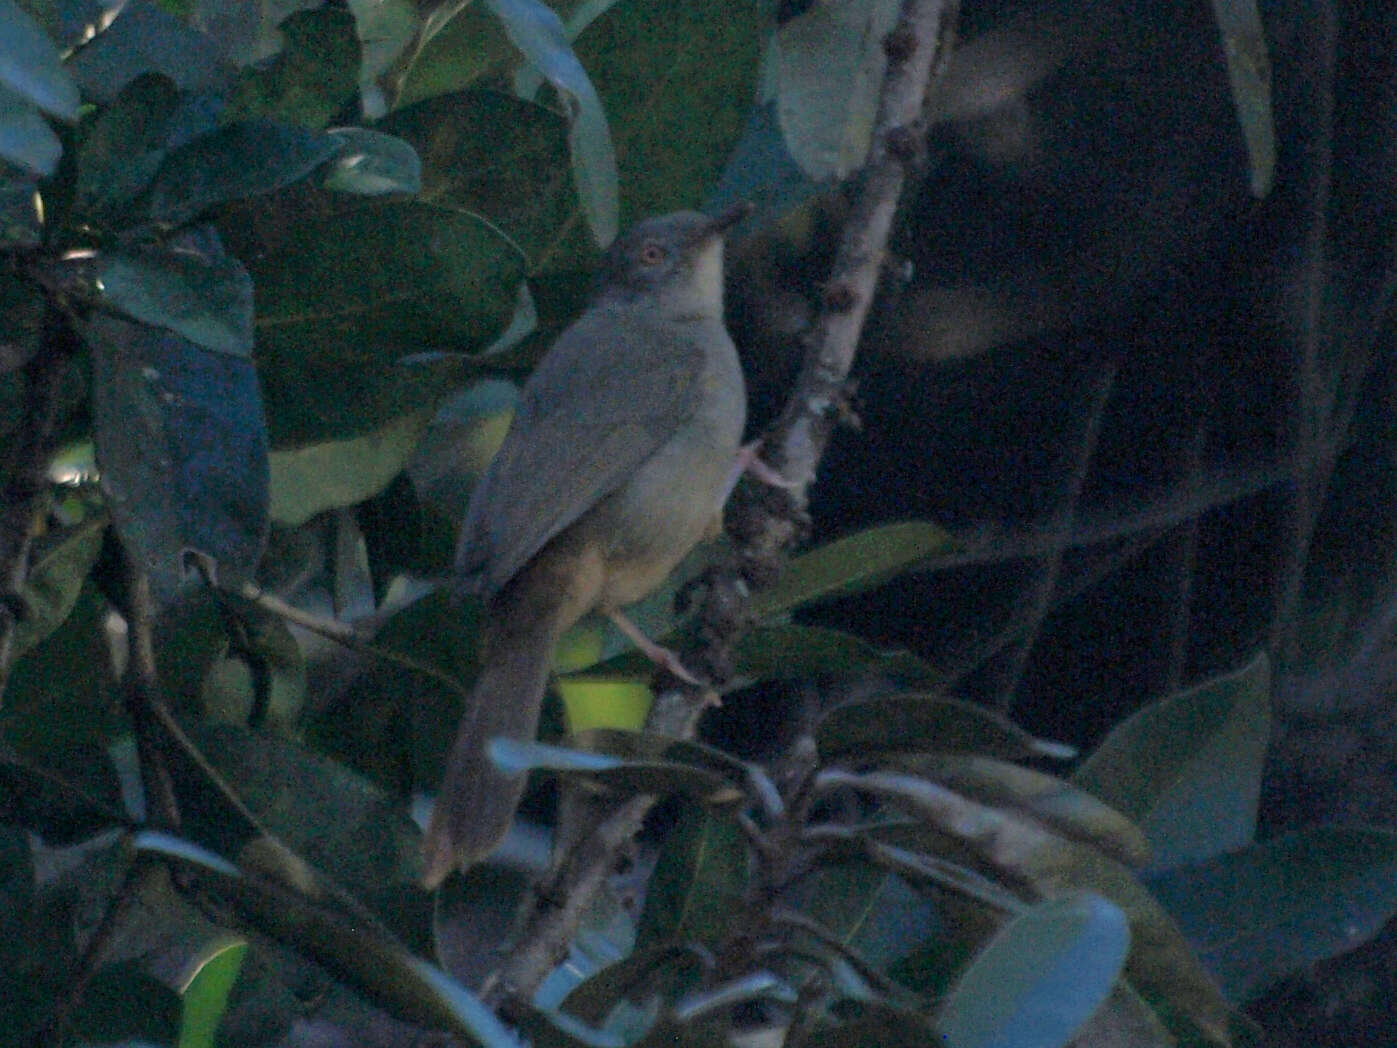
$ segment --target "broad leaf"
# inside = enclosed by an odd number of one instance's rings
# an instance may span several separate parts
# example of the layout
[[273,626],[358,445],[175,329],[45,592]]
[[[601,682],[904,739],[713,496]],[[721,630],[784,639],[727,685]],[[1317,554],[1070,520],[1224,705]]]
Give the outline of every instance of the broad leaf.
[[[12,0],[0,0],[0,84],[19,98],[60,119],[71,121],[76,120],[79,101],[78,91],[69,74],[62,66],[55,46],[35,22]],[[10,105],[0,104],[7,111]]]
[[249,945],[244,939],[218,941],[201,952],[181,990],[182,1006],[180,1028],[176,1048],[214,1048],[216,1030],[226,1011],[229,996],[238,978]]
[[755,680],[798,679],[827,676],[854,678],[885,677],[910,687],[933,687],[945,678],[933,666],[905,650],[882,651],[853,634],[829,628],[783,624],[756,627],[739,640],[734,655],[739,675]]
[[1388,830],[1338,827],[1309,830],[1258,844],[1194,865],[1177,867],[1148,880],[1150,888],[1171,913],[1219,981],[1229,999],[1239,1003],[1254,998],[1276,980],[1356,947],[1373,936],[1397,913],[1397,835]]
[[365,196],[375,196],[393,193],[416,194],[421,188],[421,161],[411,145],[399,138],[369,129],[349,127],[332,129],[329,134],[342,143],[341,151],[326,167],[321,183],[328,189]]
[[558,16],[539,0],[485,0],[488,7],[501,21],[511,42],[539,70],[563,99],[569,119],[569,141],[574,177],[583,210],[596,242],[604,248],[617,236],[619,221],[619,198],[616,159],[604,110],[596,91],[573,50]]
[[349,439],[275,451],[270,454],[270,516],[275,523],[295,527],[326,510],[356,505],[383,490],[408,462],[430,418],[426,412],[417,412],[394,420],[372,432]]
[[133,80],[144,73],[159,73],[169,78],[183,91],[200,91],[221,86],[229,72],[216,42],[167,13],[151,0],[132,0],[122,6],[116,17],[74,53],[66,66],[87,95],[100,102],[110,102]]
[[89,221],[120,227],[133,225],[145,214],[129,206],[153,179],[166,154],[171,123],[180,104],[179,91],[170,79],[157,73],[140,76],[125,87],[117,99],[104,109],[92,124],[78,152],[74,209],[77,215]]
[[875,527],[832,542],[796,557],[776,585],[753,596],[752,609],[760,618],[768,618],[814,601],[864,591],[886,582],[899,572],[950,547],[950,538],[942,529],[929,523],[908,522]]
[[248,358],[253,348],[253,286],[240,261],[219,251],[205,253],[181,247],[175,250],[102,253],[97,268],[98,287],[102,300],[131,318],[175,332],[199,347]]
[[250,577],[262,550],[267,530],[267,450],[256,376],[249,360],[201,348],[171,332],[99,314],[82,327],[84,337],[92,347],[96,451],[116,530],[126,548],[148,569],[157,597],[168,601],[182,585],[186,550],[199,551],[216,561],[223,581],[232,583]]
[[518,774],[533,770],[542,770],[577,778],[620,796],[681,794],[707,805],[729,807],[741,801],[744,795],[723,775],[704,768],[664,760],[631,760],[541,743],[495,738],[489,746],[490,757],[505,774]]
[[199,137],[170,152],[157,171],[150,190],[149,210],[152,220],[171,226],[179,226],[213,207],[236,200],[265,194],[303,179],[342,148],[340,140],[304,128],[261,120],[253,120],[227,126]]
[[1138,824],[1147,834],[1158,868],[1200,860],[1247,845],[1254,837],[1262,769],[1270,733],[1270,674],[1267,659],[1261,655],[1241,669],[1144,708],[1116,727],[1071,778],[1076,785],[1088,790]]
[[0,158],[13,164],[34,175],[47,177],[55,172],[62,149],[59,139],[36,108],[0,83]]
[[647,890],[637,932],[637,944],[642,947],[670,942],[698,943],[714,947],[734,930],[733,921],[740,913],[749,877],[749,852],[745,838],[733,820],[715,818],[697,804],[686,803],[671,824]]
[[1130,936],[1125,914],[1109,901],[1087,892],[1036,905],[1012,920],[991,939],[944,1000],[937,1021],[948,1048],[1062,1048],[1111,993],[1128,951]]

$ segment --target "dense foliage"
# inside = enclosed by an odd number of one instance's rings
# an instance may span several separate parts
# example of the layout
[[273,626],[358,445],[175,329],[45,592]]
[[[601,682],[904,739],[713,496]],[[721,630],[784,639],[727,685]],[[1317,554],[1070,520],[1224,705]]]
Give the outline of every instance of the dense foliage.
[[[1380,6],[1258,11],[1246,1],[1177,12],[965,3],[960,46],[937,87],[921,181],[904,203],[862,362],[861,395],[812,495],[812,537],[776,583],[753,594],[726,701],[696,742],[641,731],[651,670],[608,627],[580,626],[559,651],[559,702],[541,743],[498,747],[500,762],[537,770],[525,821],[563,824],[578,808],[651,793],[662,798],[624,873],[600,891],[566,961],[501,1020],[472,992],[511,950],[511,914],[548,857],[526,833],[508,860],[422,893],[412,798],[433,788],[475,656],[480,612],[437,591],[469,487],[507,425],[517,380],[583,304],[601,248],[634,217],[749,198],[758,208],[730,252],[732,319],[762,422],[783,399],[865,153],[895,1],[479,0],[475,3],[0,0],[0,571],[0,928],[0,1044],[394,1044],[432,1028],[481,1043],[685,1044],[1056,1046],[1243,1044],[1260,1034],[1245,1010],[1284,978],[1374,937],[1397,908],[1397,834],[1294,804],[1296,722],[1386,691],[1392,615],[1392,254],[1391,74],[1368,60],[1397,18]],[[701,551],[634,616],[654,636],[682,642],[711,551]]]

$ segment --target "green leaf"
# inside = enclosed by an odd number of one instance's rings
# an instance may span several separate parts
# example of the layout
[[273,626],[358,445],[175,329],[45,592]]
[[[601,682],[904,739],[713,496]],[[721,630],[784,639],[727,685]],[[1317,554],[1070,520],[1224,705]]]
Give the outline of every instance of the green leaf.
[[354,17],[362,55],[358,76],[366,115],[377,119],[384,115],[386,104],[378,79],[389,70],[415,35],[418,27],[417,6],[409,0],[348,0],[348,6]]
[[1270,730],[1270,665],[1263,654],[1237,670],[1140,710],[1114,729],[1072,777],[1074,784],[1091,792],[1138,824],[1145,832],[1159,868],[1205,859],[1249,844],[1254,836],[1261,777]]
[[674,3],[669,0],[627,0],[610,8],[579,35],[573,47],[603,100],[617,154],[623,209],[629,220],[699,204],[707,199],[743,128],[755,92],[762,46],[770,28],[770,8],[747,0],[707,0],[703,3]]
[[823,864],[801,881],[790,900],[798,910],[819,923],[842,944],[860,955],[882,971],[934,940],[941,925],[936,909],[924,895],[912,889],[906,880],[862,859],[844,859]]
[[68,72],[62,66],[55,46],[34,20],[11,0],[0,0],[0,84],[16,95],[53,116],[69,121],[75,121],[80,100],[77,88]]
[[325,188],[341,192],[370,196],[398,193],[417,194],[421,188],[421,161],[411,145],[397,137],[368,129],[348,127],[332,129],[329,134],[343,144],[338,156],[327,164],[322,182]]
[[708,805],[731,806],[743,799],[743,794],[722,774],[691,765],[659,760],[630,760],[542,743],[495,738],[489,746],[490,757],[505,774],[521,774],[528,771],[541,770],[578,778],[620,796],[681,794]]
[[144,218],[144,211],[129,206],[150,183],[166,155],[170,125],[180,105],[179,91],[170,79],[157,73],[138,77],[124,88],[118,98],[98,115],[84,138],[78,152],[74,210],[78,217],[117,228],[133,225]]
[[569,116],[569,142],[574,177],[582,208],[597,244],[606,247],[616,236],[619,224],[619,195],[615,153],[601,100],[571,46],[559,17],[539,0],[485,0],[488,7],[501,21],[511,42],[541,72],[558,93]]
[[178,333],[195,345],[241,357],[250,357],[253,346],[253,287],[249,275],[238,260],[219,251],[208,255],[184,249],[169,251],[115,252],[100,255],[97,270],[98,289],[104,301],[131,318]]
[[248,947],[244,939],[221,941],[202,951],[194,963],[194,969],[183,987],[181,1021],[176,1048],[214,1048],[216,1031],[226,1011],[229,996],[239,976]]
[[19,657],[46,638],[65,621],[76,603],[84,582],[100,554],[108,521],[105,515],[100,515],[75,526],[46,534],[35,540],[23,586],[18,595],[25,611],[18,620],[13,638],[13,656]]
[[1229,1000],[1238,1003],[1253,999],[1276,980],[1356,947],[1380,931],[1397,912],[1397,834],[1381,829],[1336,827],[1302,831],[1195,864],[1172,869],[1149,880],[1150,889],[1168,909],[1218,980]]
[[91,746],[69,746],[49,758],[56,763],[45,765],[0,751],[0,808],[7,824],[23,828],[51,846],[60,846],[86,840],[99,832],[122,824],[126,818],[121,805],[120,784],[111,761],[101,750]]
[[962,701],[912,693],[845,702],[828,710],[816,724],[815,737],[822,759],[865,759],[871,754],[895,752],[974,752],[1013,761],[1033,756],[1064,756],[1061,745],[1039,740],[990,710]]
[[868,152],[886,62],[881,43],[896,22],[899,6],[896,0],[832,0],[812,6],[781,25],[773,38],[770,59],[777,112],[787,149],[808,177],[816,181],[842,179],[861,167]]
[[332,121],[354,98],[359,85],[360,47],[353,16],[347,11],[326,7],[294,12],[279,25],[284,47],[270,62],[248,68],[234,90],[222,119],[227,122],[258,117],[320,130]]
[[782,624],[756,627],[739,640],[733,656],[740,676],[755,680],[802,679],[818,676],[866,679],[875,676],[895,680],[907,686],[932,687],[944,681],[944,676],[923,660],[904,650],[883,651],[850,633],[828,628]]
[[223,581],[232,585],[251,576],[267,534],[267,450],[256,374],[249,360],[203,349],[171,332],[104,315],[94,315],[81,331],[93,350],[94,442],[116,532],[127,549],[147,567],[157,599],[169,601],[184,583],[186,550],[198,551],[214,559]]
[[8,161],[35,175],[47,177],[55,172],[62,150],[61,142],[36,108],[0,83],[0,159]]
[[264,380],[269,428],[276,446],[315,444],[357,436],[436,403],[463,381],[468,365],[458,358],[434,364],[398,364],[400,358],[434,348],[460,352],[486,346],[505,327],[513,313],[524,264],[518,253],[493,225],[477,215],[418,202],[295,192],[225,215],[222,226],[234,254],[247,261],[256,287],[259,371]]
[[1256,0],[1211,0],[1223,43],[1234,106],[1247,148],[1251,177],[1251,192],[1258,198],[1267,196],[1273,183],[1277,149],[1271,97],[1271,66],[1266,37]]
[[753,596],[752,610],[759,618],[766,619],[818,600],[865,591],[884,583],[906,568],[950,548],[951,541],[946,532],[931,523],[908,522],[875,527],[832,542],[796,557],[776,585]]
[[1131,937],[1124,913],[1110,902],[1089,892],[1037,905],[1009,922],[981,951],[944,1000],[937,1023],[949,1048],[1062,1048],[1110,994],[1124,962]]
[[1039,821],[1063,837],[1093,846],[1130,866],[1144,866],[1150,859],[1149,845],[1139,827],[1092,795],[1054,776],[991,758],[973,755],[934,755],[915,758],[911,763],[917,772],[988,805],[1010,809]]
[[733,931],[733,922],[743,914],[742,904],[749,877],[749,851],[744,837],[734,820],[715,818],[693,802],[685,803],[670,827],[648,886],[637,932],[637,944],[641,947],[669,942],[698,943],[714,947]]
[[197,138],[171,151],[158,169],[150,189],[149,210],[152,220],[171,226],[182,225],[210,208],[236,200],[262,195],[301,180],[339,151],[343,144],[332,137],[303,128],[261,120],[254,120],[226,126]]
[[295,528],[325,510],[355,505],[380,492],[399,474],[412,456],[431,416],[425,411],[403,416],[372,432],[346,440],[275,451],[270,454],[270,518],[277,523]]
[[621,730],[612,728],[596,728],[573,735],[569,741],[575,748],[633,761],[656,761],[680,763],[721,775],[734,785],[741,786],[747,782],[749,772],[747,764],[720,749],[697,742],[643,732]]
[[403,139],[415,148],[426,172],[424,198],[441,207],[486,215],[518,245],[531,278],[543,273],[567,273],[596,265],[598,252],[579,219],[578,200],[568,176],[567,124],[554,112],[539,105],[487,91],[470,91],[432,99],[393,113],[379,128]]

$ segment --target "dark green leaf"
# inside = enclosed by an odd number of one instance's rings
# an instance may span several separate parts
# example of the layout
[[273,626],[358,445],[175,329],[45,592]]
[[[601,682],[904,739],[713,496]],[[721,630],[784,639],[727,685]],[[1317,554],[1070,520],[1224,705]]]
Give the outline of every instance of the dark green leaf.
[[253,345],[253,289],[249,275],[238,260],[220,252],[206,255],[187,250],[102,253],[97,269],[99,292],[108,304],[131,318],[178,333],[196,346],[241,357],[250,356]]
[[575,748],[616,757],[626,760],[675,762],[714,772],[725,777],[735,786],[743,786],[747,782],[748,766],[742,761],[717,748],[696,742],[659,735],[598,727],[572,736],[570,742]]
[[122,6],[117,17],[75,53],[66,65],[87,96],[104,103],[112,101],[124,87],[143,73],[154,72],[168,77],[183,91],[207,90],[221,84],[227,73],[218,43],[163,11],[151,0],[132,0]]
[[706,967],[711,967],[712,958],[697,948],[665,943],[652,947],[640,947],[629,956],[605,968],[580,984],[564,999],[563,1006],[568,1012],[593,1025],[603,1022],[615,1006],[622,1001],[640,1002],[656,992],[667,1000],[673,1000],[696,984]]
[[11,0],[0,0],[0,84],[19,97],[58,118],[70,121],[76,120],[79,97],[76,85],[61,64],[54,44],[33,20]]
[[942,682],[944,676],[920,658],[904,650],[882,651],[852,634],[829,628],[793,625],[769,625],[755,628],[740,639],[733,655],[740,675],[754,680],[805,679],[816,676],[865,679],[876,676],[891,679],[910,687],[932,687]]
[[41,177],[49,177],[56,169],[63,148],[57,136],[36,108],[0,83],[0,158]]
[[749,877],[749,851],[745,839],[733,819],[716,819],[695,803],[686,803],[675,819],[661,849],[657,865],[649,882],[637,932],[638,946],[657,945],[667,942],[698,943],[714,947],[734,930],[734,922],[741,919],[745,892]]
[[814,735],[823,759],[865,759],[872,754],[894,752],[973,752],[1012,761],[1033,756],[1064,756],[1062,746],[1036,739],[1000,715],[967,702],[914,693],[851,701],[834,707],[819,719]]
[[173,989],[141,971],[133,961],[99,969],[84,990],[81,1007],[73,1018],[73,1032],[80,1039],[90,1043],[107,1044],[128,1039],[163,1044],[173,1043],[180,1025],[180,998]]
[[1247,845],[1254,835],[1262,769],[1270,733],[1270,672],[1266,656],[1259,656],[1243,668],[1144,708],[1114,729],[1071,779],[1134,821],[1146,832],[1157,866],[1162,868],[1206,858]]
[[[392,107],[398,108],[471,87],[493,71],[499,70],[514,52],[498,20],[490,15],[483,4],[467,3],[441,4],[431,15],[432,28],[428,29],[422,19],[415,20],[418,37],[384,78],[393,85]],[[438,20],[450,8],[456,9],[444,24]]]
[[48,636],[66,620],[78,598],[79,593],[101,550],[107,522],[103,514],[72,527],[42,535],[34,544],[24,584],[18,596],[25,610],[18,620],[12,643],[15,658],[22,655]]
[[798,884],[790,904],[825,928],[836,939],[882,971],[923,946],[936,935],[940,923],[935,907],[900,877],[875,864],[857,858],[825,863]]
[[601,96],[617,154],[624,215],[633,219],[699,204],[707,197],[742,130],[755,93],[763,42],[770,29],[769,9],[748,0],[712,0],[699,4],[677,4],[664,0],[626,0],[611,7],[579,35],[573,47]]
[[100,223],[109,223],[118,228],[134,224],[145,215],[128,207],[151,182],[166,154],[171,122],[180,104],[178,89],[168,77],[149,73],[132,80],[113,103],[100,113],[82,142],[78,155],[74,210],[78,217]]
[[325,194],[288,193],[256,208],[227,216],[223,225],[235,255],[248,261],[257,290],[259,370],[264,379],[269,425],[276,446],[314,444],[357,436],[440,401],[464,376],[468,366],[458,359],[434,365],[399,365],[400,358],[433,348],[460,352],[486,346],[511,319],[523,270],[522,259],[488,222],[475,215],[421,203]]
[[238,978],[249,945],[244,939],[219,941],[206,948],[195,962],[196,968],[182,990],[182,1011],[177,1048],[214,1048],[216,1031],[226,1011],[228,998]]
[[937,1022],[950,1048],[1061,1048],[1110,994],[1129,950],[1130,934],[1124,913],[1110,902],[1089,892],[1033,906],[1000,929],[945,998]]
[[149,214],[154,221],[172,226],[182,225],[212,207],[236,200],[262,195],[299,181],[338,152],[342,144],[333,137],[299,127],[259,119],[226,126],[197,138],[171,151],[158,169],[150,189]]
[[374,196],[397,193],[416,194],[421,190],[421,161],[411,145],[399,138],[369,129],[348,127],[332,129],[329,134],[342,143],[341,152],[326,167],[322,184],[328,189],[357,195]]
[[435,203],[487,215],[521,248],[528,274],[565,272],[595,265],[599,252],[578,220],[577,196],[570,183],[565,123],[556,113],[541,106],[494,92],[471,91],[433,99],[394,113],[379,126],[411,144],[423,161],[426,198]]
[[836,1002],[835,1008],[838,1021],[819,1031],[817,1043],[823,1048],[928,1048],[942,1043],[924,1015],[883,1002],[847,999]]
[[1149,887],[1171,913],[1233,1003],[1250,1000],[1277,979],[1354,948],[1373,936],[1397,913],[1397,833],[1367,828],[1320,828],[1278,838],[1200,863],[1172,869],[1149,880]]
[[[0,375],[23,365],[32,355],[32,347],[36,343],[42,308],[42,300],[33,287],[11,277],[0,283],[0,316],[4,317],[3,331],[4,343],[0,343]],[[26,176],[0,179],[0,247],[37,247],[42,240],[44,220],[41,197],[34,179]],[[0,424],[0,435],[7,428]]]
[[232,584],[251,576],[267,534],[267,451],[257,379],[249,360],[201,349],[174,333],[99,314],[86,323],[82,333],[93,349],[94,439],[116,531],[126,548],[147,567],[157,596],[166,601],[183,585],[185,551],[196,550],[216,560],[222,581]]
[[279,26],[284,47],[270,62],[248,69],[234,89],[223,119],[231,121],[259,117],[321,130],[353,100],[359,85],[360,45],[353,16],[346,10],[323,7],[291,13]]
[[540,71],[563,100],[569,116],[569,145],[578,196],[596,242],[605,247],[618,233],[619,211],[616,159],[605,112],[598,94],[570,45],[559,17],[539,0],[486,0],[487,5],[504,25],[509,38],[530,63]]
[[814,601],[870,589],[887,581],[900,571],[950,547],[950,537],[937,526],[919,521],[880,526],[834,541],[795,558],[776,585],[755,595],[751,608],[760,618],[769,618]]

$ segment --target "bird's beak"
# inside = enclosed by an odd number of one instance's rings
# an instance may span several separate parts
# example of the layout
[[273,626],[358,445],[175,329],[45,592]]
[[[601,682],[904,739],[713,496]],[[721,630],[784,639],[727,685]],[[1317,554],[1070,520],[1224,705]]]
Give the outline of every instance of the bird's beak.
[[712,217],[708,223],[700,228],[700,236],[705,239],[723,234],[756,210],[753,204],[747,201],[743,201],[730,206],[717,215]]

